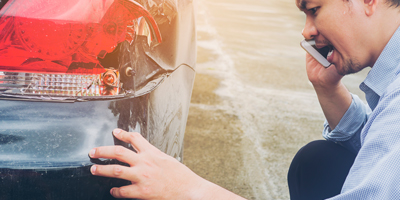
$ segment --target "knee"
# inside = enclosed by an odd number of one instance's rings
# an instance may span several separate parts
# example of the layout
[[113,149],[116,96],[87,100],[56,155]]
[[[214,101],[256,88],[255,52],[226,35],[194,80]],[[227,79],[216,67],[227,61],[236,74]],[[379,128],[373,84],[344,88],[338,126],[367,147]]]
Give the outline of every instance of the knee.
[[290,179],[290,177],[298,176],[299,173],[304,173],[304,171],[308,171],[313,170],[317,167],[322,167],[319,165],[323,165],[324,161],[326,157],[326,148],[330,146],[332,144],[337,145],[333,143],[325,140],[317,140],[311,142],[304,146],[297,152],[292,161],[288,172],[288,179]]
[[308,199],[306,198],[301,198],[307,190],[308,185],[308,181],[313,179],[314,176],[319,177],[321,170],[319,165],[323,162],[324,153],[324,149],[327,145],[328,141],[322,140],[317,140],[309,143],[301,148],[296,154],[293,159],[287,174],[287,178],[291,199]]
[[319,158],[317,157],[323,156],[323,152],[324,152],[322,149],[326,148],[327,145],[332,142],[329,142],[325,140],[315,140],[317,141],[313,141],[302,147],[296,154],[293,159],[292,163],[295,162],[303,162],[316,161],[314,160]]

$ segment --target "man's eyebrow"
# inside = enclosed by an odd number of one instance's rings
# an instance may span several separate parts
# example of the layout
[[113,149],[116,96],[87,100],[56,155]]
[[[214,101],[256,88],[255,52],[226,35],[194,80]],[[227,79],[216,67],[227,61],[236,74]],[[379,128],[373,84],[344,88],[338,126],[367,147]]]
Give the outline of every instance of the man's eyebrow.
[[302,10],[302,11],[307,9],[307,2],[308,4],[307,0],[300,0],[298,4],[299,9]]

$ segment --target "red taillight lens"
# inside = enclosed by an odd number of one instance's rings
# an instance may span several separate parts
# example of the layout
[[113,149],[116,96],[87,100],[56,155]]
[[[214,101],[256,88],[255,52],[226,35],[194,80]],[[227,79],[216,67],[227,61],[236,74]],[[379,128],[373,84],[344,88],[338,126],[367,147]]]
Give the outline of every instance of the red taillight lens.
[[105,68],[98,59],[105,57],[107,53],[113,52],[119,43],[128,40],[131,44],[140,28],[140,22],[146,21],[150,30],[150,40],[156,43],[161,42],[161,37],[155,21],[147,11],[137,3],[131,0],[104,0],[100,1],[86,0],[11,0],[0,10],[0,93],[8,72],[29,74],[33,76],[40,74],[59,75],[63,76],[67,74],[74,75],[80,74],[101,76],[101,84],[115,87],[119,79],[117,62],[114,66],[108,66],[112,73]]

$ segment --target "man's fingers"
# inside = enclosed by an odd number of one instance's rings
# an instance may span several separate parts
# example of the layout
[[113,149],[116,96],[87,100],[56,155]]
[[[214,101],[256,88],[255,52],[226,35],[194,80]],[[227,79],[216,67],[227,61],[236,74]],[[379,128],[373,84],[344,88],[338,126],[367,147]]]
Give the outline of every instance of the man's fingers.
[[131,169],[131,168],[119,165],[93,165],[90,170],[93,175],[100,176],[115,178],[117,178],[127,180],[133,182],[137,182],[137,176],[133,172]]
[[89,153],[90,158],[101,158],[112,159],[116,159],[122,162],[127,163],[132,166],[135,162],[137,155],[135,152],[121,146],[105,146],[101,147],[93,148]]
[[119,129],[115,129],[113,132],[114,136],[118,139],[124,142],[131,144],[138,153],[141,151],[145,150],[147,147],[151,146],[149,142],[139,133],[135,132],[127,132],[123,130]]
[[140,199],[144,196],[139,194],[142,194],[138,191],[139,187],[134,184],[132,184],[132,185],[120,187],[121,188],[112,188],[110,191],[110,193],[113,197],[118,198],[135,198]]

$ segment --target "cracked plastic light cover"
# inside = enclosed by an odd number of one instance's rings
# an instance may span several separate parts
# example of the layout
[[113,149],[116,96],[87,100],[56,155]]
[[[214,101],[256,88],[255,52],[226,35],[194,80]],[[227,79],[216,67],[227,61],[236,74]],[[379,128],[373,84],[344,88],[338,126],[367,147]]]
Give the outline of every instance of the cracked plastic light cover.
[[[161,36],[155,21],[148,11],[133,0],[105,0],[101,1],[75,0],[66,1],[60,0],[10,0],[0,9],[0,50],[0,94],[5,94],[72,96],[101,96],[118,95],[121,91],[121,86],[118,62],[106,67],[100,62],[106,55],[115,51],[119,44],[125,41],[131,43],[135,40],[137,33],[141,31],[141,21],[145,21],[149,30],[149,43],[153,45],[161,42]],[[113,84],[104,84],[105,77],[109,80],[114,79]],[[115,77],[110,77],[110,72],[115,73]]]

